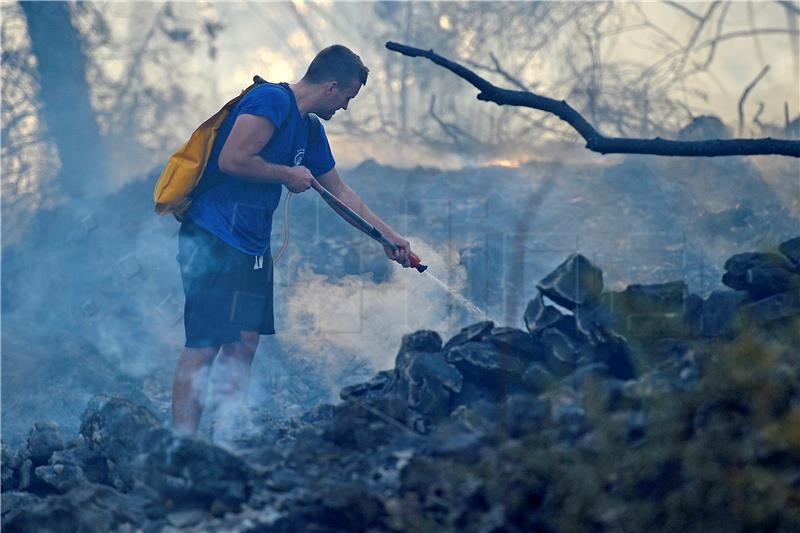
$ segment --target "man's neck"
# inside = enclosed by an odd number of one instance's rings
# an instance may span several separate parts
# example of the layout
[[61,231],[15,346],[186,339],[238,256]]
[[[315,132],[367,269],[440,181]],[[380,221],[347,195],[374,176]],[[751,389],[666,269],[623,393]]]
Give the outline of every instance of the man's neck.
[[314,93],[310,85],[301,80],[293,84],[288,84],[293,93],[301,115],[305,117],[306,115],[312,107],[315,97]]

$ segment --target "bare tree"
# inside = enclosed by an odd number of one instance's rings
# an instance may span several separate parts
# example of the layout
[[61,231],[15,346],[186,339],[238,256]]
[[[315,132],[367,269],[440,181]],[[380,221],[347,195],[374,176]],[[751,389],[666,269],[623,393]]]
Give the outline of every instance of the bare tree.
[[469,69],[445,58],[430,50],[424,50],[397,43],[389,42],[385,45],[390,50],[412,57],[424,57],[454,73],[467,81],[479,90],[478,99],[498,104],[533,108],[553,114],[574,128],[586,141],[588,149],[602,154],[615,153],[627,153],[682,156],[779,155],[800,157],[800,141],[780,139],[724,139],[700,141],[676,141],[659,138],[651,139],[640,139],[605,136],[564,100],[559,101],[527,91],[503,89],[492,84]]

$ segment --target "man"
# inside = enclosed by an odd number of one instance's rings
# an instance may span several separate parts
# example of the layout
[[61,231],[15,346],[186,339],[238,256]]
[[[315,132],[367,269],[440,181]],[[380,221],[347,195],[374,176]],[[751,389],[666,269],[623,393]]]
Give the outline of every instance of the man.
[[266,83],[255,87],[242,98],[221,127],[203,177],[203,185],[212,184],[195,198],[186,214],[179,233],[179,261],[186,300],[184,318],[186,343],[176,369],[173,384],[172,419],[175,430],[191,434],[196,432],[202,412],[210,367],[219,351],[222,402],[243,402],[249,382],[250,368],[261,334],[274,334],[272,300],[273,280],[270,238],[273,212],[277,206],[284,186],[296,194],[310,189],[314,179],[374,226],[391,242],[399,247],[394,251],[384,248],[388,257],[409,268],[410,243],[382,221],[338,175],[323,126],[307,116],[310,112],[327,121],[340,109],[345,110],[367,80],[368,71],[358,56],[344,46],[334,45],[319,52],[300,81],[291,85]]

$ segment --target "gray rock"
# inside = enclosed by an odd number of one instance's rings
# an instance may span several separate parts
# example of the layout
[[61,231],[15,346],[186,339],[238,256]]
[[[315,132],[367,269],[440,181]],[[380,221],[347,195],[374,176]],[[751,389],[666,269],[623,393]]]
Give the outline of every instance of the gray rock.
[[55,464],[36,467],[34,471],[36,477],[47,486],[52,488],[61,493],[64,493],[87,482],[82,470],[79,466],[63,464]]
[[[312,448],[307,450],[308,455],[317,455],[324,446],[324,441],[328,440],[340,446],[364,452],[373,450],[386,443],[397,433],[410,430],[406,422],[408,415],[407,399],[394,395],[367,400],[351,399],[336,406],[335,415],[330,425],[325,428],[323,444],[318,443],[319,439],[310,434],[305,439],[309,442],[299,442],[305,437],[299,436],[292,456],[297,459],[302,458],[305,449],[311,444]],[[429,405],[430,409],[436,405]]]
[[138,475],[144,483],[153,489],[163,497],[171,499],[177,506],[210,509],[215,506],[223,510],[235,510],[251,495],[254,472],[244,461],[226,450],[198,439],[180,436],[176,436],[167,430],[163,430],[151,435],[146,447],[147,454],[136,462]]
[[[666,283],[646,285],[636,284],[629,285],[623,292],[605,293],[600,298],[601,305],[596,314],[607,318],[600,324],[623,334],[641,338],[658,338],[684,336],[691,332],[690,321],[685,315],[687,310],[688,289],[684,281],[675,281]],[[699,300],[695,300],[695,306],[699,306]]]
[[800,315],[800,290],[794,290],[776,294],[741,307],[741,312],[748,320],[760,324],[764,324],[773,321]]
[[4,491],[2,495],[2,524],[5,528],[8,515],[9,516],[13,516],[18,511],[41,501],[42,497],[26,492],[12,490]]
[[703,303],[700,317],[699,330],[700,334],[705,337],[714,337],[732,334],[736,330],[737,324],[738,308],[745,296],[743,292],[727,291],[721,291],[713,291]]
[[544,346],[528,332],[516,328],[504,327],[499,327],[492,330],[485,340],[494,345],[500,352],[517,357],[525,361],[540,361],[544,359]]
[[206,512],[201,510],[192,509],[188,510],[177,511],[167,514],[166,519],[168,523],[178,528],[184,528],[193,526],[206,519],[212,517]]
[[3,516],[3,530],[16,531],[56,532],[111,531],[125,524],[138,525],[146,523],[146,518],[141,509],[145,502],[132,495],[123,495],[106,486],[87,484],[75,488],[62,495],[55,495],[42,499],[27,501]]
[[540,430],[548,419],[550,415],[550,406],[547,401],[524,394],[511,394],[502,406],[499,418],[504,429],[510,437],[515,438]]
[[800,237],[797,237],[779,244],[779,251],[792,262],[796,270],[800,270]]
[[82,423],[80,432],[90,447],[113,461],[122,463],[128,461],[143,449],[143,444],[152,432],[161,428],[158,418],[144,408],[136,405],[126,399],[103,396],[95,396],[90,401],[82,417]]
[[453,364],[457,369],[473,378],[481,378],[505,380],[515,376],[520,377],[525,368],[525,361],[518,357],[509,355],[501,352],[493,345],[485,341],[479,342],[469,342],[455,347],[449,350],[446,355],[447,362]]
[[33,471],[34,467],[32,462],[30,459],[26,459],[20,466],[18,473],[18,483],[17,488],[20,490],[27,490],[30,488],[33,477]]
[[563,316],[554,306],[546,305],[543,300],[541,292],[537,292],[537,296],[529,301],[523,316],[526,327],[531,334],[535,334],[547,327],[552,325],[556,322]]
[[722,278],[722,282],[727,286],[737,290],[745,290],[753,299],[760,299],[789,290],[800,290],[800,275],[793,272],[795,268],[791,261],[781,255],[772,253],[742,253],[734,256],[727,260],[724,266],[726,271]]
[[351,397],[369,397],[380,394],[391,381],[392,371],[379,371],[373,378],[366,382],[352,385],[342,388],[340,392],[340,399],[345,400]]
[[442,350],[442,340],[440,336],[437,332],[429,330],[421,330],[403,336],[400,351],[436,352]]
[[619,294],[614,304],[614,311],[628,315],[641,315],[645,316],[679,314],[683,312],[685,299],[689,293],[685,281],[674,281],[660,284],[632,284]]
[[480,451],[482,435],[455,421],[446,421],[439,425],[430,434],[428,444],[430,452],[433,456],[446,456],[456,458],[463,461],[473,462],[478,460]]
[[604,328],[599,327],[592,330],[590,341],[592,348],[584,351],[591,354],[591,363],[600,363],[606,366],[606,370],[608,375],[618,379],[626,380],[634,378],[637,373],[633,354],[624,337]]
[[578,363],[581,354],[581,350],[585,343],[565,333],[562,329],[551,327],[546,329],[541,333],[540,338],[547,348],[546,352],[545,361],[548,370],[557,376],[563,376],[573,371]]
[[490,321],[483,321],[471,325],[464,328],[447,342],[443,348],[443,351],[447,352],[454,347],[469,342],[477,342],[481,340],[494,329],[494,322]]
[[532,393],[537,394],[549,388],[555,381],[555,380],[551,373],[547,370],[543,364],[534,362],[528,366],[522,376],[523,383]]
[[471,407],[460,405],[455,408],[451,414],[451,418],[470,430],[479,433],[487,433],[495,427],[496,421],[493,410],[488,414],[484,412],[473,404]]
[[600,381],[605,380],[609,374],[609,367],[604,363],[590,363],[580,366],[572,373],[563,378],[559,383],[563,386],[568,386],[574,389],[579,390],[584,384],[588,380],[596,378]]
[[556,303],[570,309],[574,309],[578,306],[586,304],[597,299],[602,291],[603,287],[603,275],[601,270],[593,265],[587,258],[580,254],[572,254],[552,272],[542,279],[537,286],[542,293]]
[[14,490],[16,487],[17,477],[16,470],[19,465],[14,459],[14,456],[9,448],[3,443],[0,447],[0,487],[3,492]]
[[36,422],[31,430],[27,440],[27,443],[31,459],[36,466],[46,464],[51,454],[55,451],[63,449],[64,445],[64,441],[60,434],[57,424],[50,422]]

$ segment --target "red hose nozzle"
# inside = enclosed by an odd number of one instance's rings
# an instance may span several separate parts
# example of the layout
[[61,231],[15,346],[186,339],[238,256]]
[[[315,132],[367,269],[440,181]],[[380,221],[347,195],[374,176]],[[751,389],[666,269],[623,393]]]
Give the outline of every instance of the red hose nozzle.
[[421,273],[425,271],[428,268],[427,265],[421,264],[421,259],[412,252],[409,257],[410,262],[411,266],[417,269]]

